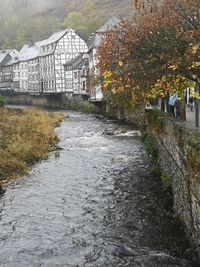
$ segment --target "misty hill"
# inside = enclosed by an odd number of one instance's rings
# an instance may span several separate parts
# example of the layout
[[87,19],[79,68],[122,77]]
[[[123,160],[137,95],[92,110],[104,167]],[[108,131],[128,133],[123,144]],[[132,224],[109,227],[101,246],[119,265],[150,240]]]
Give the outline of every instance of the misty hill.
[[132,8],[132,0],[100,0],[102,1],[96,0],[63,0],[59,0],[56,2],[60,3],[60,6],[55,6],[55,13],[58,14],[62,14],[64,9],[65,15],[69,12],[74,11],[79,11],[83,13],[86,17],[91,18],[97,17],[100,19],[104,19],[111,15],[124,16],[125,16],[131,12]]
[[26,42],[31,40],[36,41],[43,39],[47,37],[54,32],[58,31],[68,26],[72,27],[86,39],[88,38],[91,33],[95,31],[106,22],[108,17],[114,15],[123,17],[128,15],[133,11],[132,0],[57,0],[0,0],[0,3],[2,7],[0,11],[0,48],[7,48],[14,47],[19,48]]

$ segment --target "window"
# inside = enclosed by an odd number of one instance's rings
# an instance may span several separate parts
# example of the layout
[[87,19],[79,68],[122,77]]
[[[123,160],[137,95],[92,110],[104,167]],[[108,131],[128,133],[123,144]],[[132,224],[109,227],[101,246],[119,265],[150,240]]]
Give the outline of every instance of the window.
[[82,83],[82,89],[85,90],[86,88],[86,82],[84,80]]
[[72,65],[67,65],[66,68],[67,71],[71,71],[72,69]]

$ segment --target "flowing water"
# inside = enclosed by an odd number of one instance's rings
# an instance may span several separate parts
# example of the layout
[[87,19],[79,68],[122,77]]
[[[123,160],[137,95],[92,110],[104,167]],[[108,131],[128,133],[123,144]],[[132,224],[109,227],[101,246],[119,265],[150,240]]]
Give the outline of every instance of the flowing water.
[[64,113],[70,115],[57,130],[61,140],[59,145],[63,148],[60,153],[60,157],[55,157],[53,152],[48,159],[36,165],[28,176],[10,185],[0,200],[0,266],[7,267],[35,267],[39,266],[52,267],[60,266],[113,267],[121,266],[146,267],[188,267],[197,266],[184,251],[188,248],[183,233],[172,219],[171,212],[167,207],[168,201],[157,177],[152,174],[144,155],[144,150],[138,132],[131,129],[127,126],[107,121],[103,121],[91,116],[73,112]]

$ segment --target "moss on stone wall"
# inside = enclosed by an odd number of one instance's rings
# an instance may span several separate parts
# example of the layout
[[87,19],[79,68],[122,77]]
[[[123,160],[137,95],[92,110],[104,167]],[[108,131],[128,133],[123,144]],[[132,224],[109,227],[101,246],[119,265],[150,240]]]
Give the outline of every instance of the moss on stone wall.
[[152,110],[146,114],[146,119],[148,123],[148,130],[153,133],[160,137],[165,138],[166,135],[169,135],[169,129],[166,128],[171,126],[171,139],[173,139],[178,149],[179,153],[179,157],[188,170],[192,175],[193,177],[197,178],[200,183],[200,132],[193,132],[192,129],[189,133],[184,127],[177,124],[170,118],[161,112],[157,110]]
[[146,132],[144,133],[143,133],[142,137],[144,145],[145,150],[148,156],[150,156],[153,161],[156,162],[157,162],[158,158],[158,150],[156,137],[152,134],[150,134]]
[[192,175],[200,184],[200,142],[199,140],[194,138],[195,137],[191,137],[188,141],[187,144],[188,148],[187,157],[187,164],[189,169],[192,174]]
[[165,117],[159,110],[155,109],[152,110],[147,112],[146,115],[146,119],[148,123],[149,128],[154,132],[161,133],[165,127],[166,122]]
[[163,189],[166,190],[167,190],[171,189],[172,185],[172,178],[170,176],[163,172],[160,177],[163,185]]

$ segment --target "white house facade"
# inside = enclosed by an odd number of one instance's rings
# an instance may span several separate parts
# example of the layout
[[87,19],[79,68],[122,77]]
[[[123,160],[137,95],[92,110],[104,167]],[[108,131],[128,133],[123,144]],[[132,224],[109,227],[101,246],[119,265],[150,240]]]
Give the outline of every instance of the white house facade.
[[41,51],[39,56],[40,76],[40,92],[45,93],[56,93],[69,92],[68,88],[65,87],[65,77],[64,64],[79,55],[79,53],[86,52],[88,48],[86,43],[73,29],[69,28],[65,30],[54,34],[50,38],[45,40],[40,43]]

